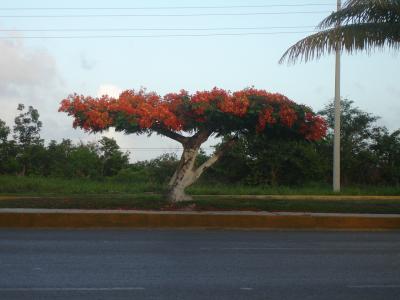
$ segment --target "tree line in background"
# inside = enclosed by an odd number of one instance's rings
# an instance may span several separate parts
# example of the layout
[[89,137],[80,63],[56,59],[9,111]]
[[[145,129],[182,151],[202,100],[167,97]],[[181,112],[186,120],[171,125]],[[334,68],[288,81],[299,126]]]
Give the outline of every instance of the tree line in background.
[[[46,145],[40,134],[42,126],[38,111],[32,107],[25,108],[21,103],[18,107],[19,112],[12,130],[0,119],[0,174],[24,176],[39,176],[65,178],[86,178],[98,180],[109,178],[123,182],[152,182],[165,185],[174,172],[179,162],[178,156],[172,154],[164,154],[155,159],[133,163],[129,163],[129,153],[122,151],[114,139],[105,137],[96,142],[74,144],[70,139],[64,139],[60,142],[52,140]],[[326,118],[330,131],[326,138],[318,142],[286,139],[281,136],[250,135],[243,137],[199,180],[203,183],[219,183],[230,184],[237,183],[253,185],[298,185],[312,183],[330,184],[332,173],[333,117],[333,104],[329,104],[319,113]],[[357,108],[352,101],[342,100],[342,181],[344,185],[400,185],[400,129],[390,133],[386,127],[377,125],[378,117]],[[199,165],[207,160],[208,156],[202,151],[195,162]]]
[[26,109],[21,103],[18,107],[19,114],[15,119],[15,124],[12,131],[12,139],[9,139],[11,131],[4,121],[0,120],[0,174],[12,174],[20,176],[33,175],[72,178],[80,177],[91,178],[98,178],[112,176],[116,175],[122,169],[129,167],[129,162],[128,153],[122,152],[114,139],[103,137],[99,142],[73,144],[71,140],[65,139],[58,143],[53,139],[46,145],[40,135],[42,123],[39,119],[39,114],[37,110],[32,107]]

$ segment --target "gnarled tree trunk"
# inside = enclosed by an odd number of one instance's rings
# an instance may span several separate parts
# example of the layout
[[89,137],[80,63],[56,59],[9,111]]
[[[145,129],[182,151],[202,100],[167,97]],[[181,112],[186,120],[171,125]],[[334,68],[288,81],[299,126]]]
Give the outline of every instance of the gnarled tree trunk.
[[167,199],[172,202],[187,201],[192,200],[192,196],[185,194],[185,189],[196,181],[206,169],[213,165],[222,155],[228,148],[232,146],[236,139],[232,139],[227,142],[205,162],[197,168],[195,168],[195,161],[202,143],[206,141],[210,134],[207,132],[200,132],[189,139],[184,143],[182,143],[184,148],[180,162],[174,174],[171,178],[168,185]]
[[189,195],[185,194],[185,188],[192,184],[194,182],[195,172],[193,171],[195,162],[199,149],[200,148],[184,148],[181,159],[177,168],[174,174],[170,180],[168,187],[168,192],[167,196],[168,200],[174,202],[180,201],[193,200]]

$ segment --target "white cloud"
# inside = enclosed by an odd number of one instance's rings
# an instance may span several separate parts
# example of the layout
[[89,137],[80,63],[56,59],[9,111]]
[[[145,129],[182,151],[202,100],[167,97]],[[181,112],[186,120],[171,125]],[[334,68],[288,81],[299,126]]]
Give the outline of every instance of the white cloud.
[[19,41],[5,40],[0,40],[0,67],[0,79],[2,86],[9,90],[21,89],[21,87],[25,88],[40,87],[38,88],[48,87],[54,84],[59,78],[57,74],[56,63],[52,56],[45,51],[40,49],[35,50],[31,50],[25,47],[23,43]]
[[58,105],[59,99],[56,95],[62,83],[55,60],[49,53],[41,49],[31,49],[27,47],[20,40],[0,40],[0,107],[1,105],[0,118],[10,124],[15,116],[17,104],[22,103],[33,106],[39,109],[39,112],[45,111],[51,108],[53,104]]

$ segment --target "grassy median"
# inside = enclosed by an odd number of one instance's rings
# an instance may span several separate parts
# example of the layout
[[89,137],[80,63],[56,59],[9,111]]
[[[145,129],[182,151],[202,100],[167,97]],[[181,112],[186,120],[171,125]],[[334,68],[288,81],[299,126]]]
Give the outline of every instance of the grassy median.
[[[127,194],[154,193],[161,193],[165,187],[159,183],[149,182],[123,182],[117,181],[111,178],[106,180],[74,179],[46,178],[47,177],[21,177],[5,175],[0,175],[0,194],[50,195],[72,195],[79,194],[83,195],[100,194],[104,195]],[[338,195],[400,195],[400,186],[357,186],[343,187],[341,193],[333,193],[331,185],[311,184],[304,186],[254,186],[235,184],[206,184],[201,182],[188,188],[188,193],[194,195]]]
[[400,214],[400,200],[331,200],[327,201],[311,200],[284,200],[270,199],[266,200],[249,198],[243,199],[239,198],[235,199],[214,197],[206,197],[196,198],[192,201],[174,204],[171,204],[164,200],[161,195],[136,194],[132,195],[126,194],[124,195],[85,195],[53,196],[39,196],[35,197],[31,196],[19,197],[0,197],[0,208],[39,208],[62,209],[100,209],[139,210],[172,210],[205,211],[224,210],[230,211],[234,210],[241,211],[265,211],[276,212],[280,211],[293,212],[314,212],[337,213],[367,213],[390,214]]
[[[379,195],[392,196],[400,195],[400,189],[396,187],[345,187],[341,193],[333,193],[330,186],[312,185],[300,187],[281,187],[259,186],[229,185],[210,185],[198,184],[189,188],[188,192],[194,196],[194,201],[174,204],[169,203],[163,199],[162,194],[164,186],[152,183],[130,183],[116,182],[112,180],[98,181],[82,179],[63,179],[35,177],[0,176],[0,208],[31,208],[74,209],[116,209],[189,210],[198,211],[221,210],[280,211],[295,212],[358,213],[400,213],[400,200],[390,199],[346,199],[322,199],[307,197],[313,195]],[[257,199],[258,195],[305,195],[298,199]],[[236,198],[221,195],[235,195]],[[255,195],[245,197],[239,195]]]

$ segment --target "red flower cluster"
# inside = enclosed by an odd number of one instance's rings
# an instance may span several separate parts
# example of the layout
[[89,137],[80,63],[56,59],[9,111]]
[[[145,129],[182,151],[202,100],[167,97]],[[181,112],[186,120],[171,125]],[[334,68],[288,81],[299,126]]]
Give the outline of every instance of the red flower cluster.
[[121,114],[131,123],[137,124],[143,129],[148,129],[155,125],[160,125],[173,130],[178,131],[182,129],[182,124],[166,101],[162,101],[161,97],[154,93],[145,93],[142,89],[138,92],[129,90],[122,93],[118,99],[103,97],[98,99],[94,99],[90,97],[86,98],[75,94],[70,96],[62,101],[59,111],[65,112],[75,117],[74,126],[79,126],[86,130],[96,131],[100,131],[113,125],[115,121],[115,117]]
[[101,131],[117,124],[122,120],[126,123],[138,126],[138,131],[142,129],[157,130],[161,128],[174,131],[191,130],[196,127],[196,123],[207,123],[209,114],[215,111],[242,119],[248,115],[254,115],[258,121],[253,125],[257,132],[263,132],[267,126],[282,126],[296,130],[308,140],[317,140],[325,136],[327,127],[324,119],[309,112],[304,113],[304,109],[283,95],[250,88],[232,93],[221,89],[215,88],[210,91],[201,91],[191,95],[183,89],[178,93],[171,93],[161,97],[155,93],[149,93],[143,90],[136,91],[128,90],[122,93],[117,99],[106,96],[98,98],[86,97],[75,94],[71,95],[62,101],[59,111],[65,112],[74,117],[74,127],[78,126],[88,131]]
[[232,96],[225,98],[223,102],[218,102],[218,107],[222,112],[234,115],[240,117],[245,116],[248,111],[248,110],[250,103],[245,93],[241,92],[235,92]]
[[270,107],[265,110],[261,112],[260,113],[258,119],[258,123],[256,127],[257,132],[261,132],[265,130],[266,124],[270,124],[272,125],[276,123],[276,119],[273,116],[273,109],[274,108]]
[[163,102],[161,97],[155,93],[146,93],[142,90],[136,92],[132,90],[129,90],[122,93],[114,105],[110,108],[114,115],[121,113],[132,123],[137,123],[142,129],[148,129],[155,125],[162,125],[173,130],[180,130],[183,126],[171,109],[167,102]]
[[183,99],[189,97],[189,93],[185,90],[181,89],[179,93],[170,93],[165,95],[164,97],[164,101],[168,103],[168,105],[172,111],[178,111],[180,107],[183,103]]
[[312,113],[308,112],[305,115],[304,119],[304,123],[301,124],[300,129],[300,133],[304,135],[305,138],[311,141],[316,141],[321,139],[326,135],[327,129],[327,125],[325,119],[324,119],[320,116],[313,115]]
[[223,89],[219,89],[215,87],[210,91],[199,91],[194,94],[191,98],[192,108],[193,106],[193,112],[197,115],[203,115],[207,110],[215,108],[215,106],[221,106],[219,105],[225,106],[229,102],[231,97],[229,93]]
[[298,118],[296,113],[294,109],[290,108],[288,105],[284,104],[283,104],[280,109],[279,114],[281,123],[287,127],[291,128],[295,122]]
[[264,90],[261,90],[253,88],[246,88],[246,89],[239,91],[235,92],[235,94],[239,94],[244,95],[247,97],[255,97],[266,98],[270,98],[272,94]]
[[85,98],[85,97],[74,94],[63,100],[62,101],[59,110],[67,113],[75,117],[73,124],[74,128],[80,126],[86,131],[90,130],[95,131],[101,130],[108,127],[112,124],[112,118],[110,117],[109,104],[114,100],[106,96],[97,99],[89,97]]

